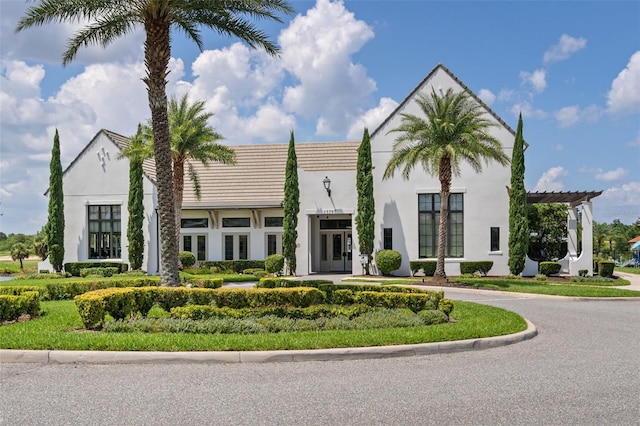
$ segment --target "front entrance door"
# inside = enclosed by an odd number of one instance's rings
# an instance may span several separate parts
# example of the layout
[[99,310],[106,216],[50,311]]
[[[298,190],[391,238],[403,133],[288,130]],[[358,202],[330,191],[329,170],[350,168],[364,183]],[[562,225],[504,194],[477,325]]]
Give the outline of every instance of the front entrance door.
[[321,241],[321,260],[320,269],[324,272],[351,272],[352,268],[352,235],[350,231],[322,231],[320,235]]

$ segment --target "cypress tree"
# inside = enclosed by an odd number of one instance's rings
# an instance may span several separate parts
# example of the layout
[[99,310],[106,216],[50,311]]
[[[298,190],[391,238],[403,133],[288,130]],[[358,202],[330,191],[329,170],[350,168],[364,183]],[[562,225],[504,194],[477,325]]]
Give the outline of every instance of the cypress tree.
[[56,272],[62,271],[64,256],[64,228],[65,224],[64,211],[64,207],[63,184],[62,180],[63,174],[60,157],[60,144],[58,130],[56,129],[52,151],[52,156],[50,164],[49,194],[48,213],[48,221],[46,227],[47,242],[50,262]]
[[[144,199],[143,184],[143,156],[134,154],[129,157],[129,178],[128,219],[127,235],[128,243],[128,257],[132,271],[141,269],[143,261],[144,241],[143,228],[144,214],[143,197]],[[137,134],[132,140],[132,146],[136,147],[143,144],[142,135],[142,126],[139,124]]]
[[520,114],[513,150],[511,165],[511,182],[509,206],[509,256],[508,263],[511,274],[518,275],[524,270],[526,256],[528,248],[529,237],[529,233],[527,211],[527,195],[524,184],[525,167],[524,156],[524,147],[522,115]]
[[359,246],[359,253],[368,255],[368,261],[365,267],[365,273],[369,276],[370,270],[370,265],[372,258],[375,228],[374,221],[375,206],[373,194],[373,183],[371,149],[369,134],[368,129],[365,127],[362,142],[358,150],[356,182],[358,199],[357,204],[356,228],[358,236]]
[[297,167],[297,159],[295,151],[294,134],[291,130],[285,173],[284,198],[283,209],[284,209],[283,226],[283,254],[286,260],[290,275],[295,275],[296,267],[297,223],[298,225],[299,201],[299,191]]

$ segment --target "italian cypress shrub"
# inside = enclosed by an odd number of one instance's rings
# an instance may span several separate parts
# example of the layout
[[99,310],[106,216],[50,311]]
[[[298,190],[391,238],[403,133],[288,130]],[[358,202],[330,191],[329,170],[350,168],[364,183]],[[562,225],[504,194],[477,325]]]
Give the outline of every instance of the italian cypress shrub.
[[375,228],[374,222],[375,204],[373,195],[373,183],[371,151],[370,141],[368,129],[365,128],[361,145],[358,150],[357,169],[356,181],[358,198],[357,205],[356,228],[358,236],[360,254],[368,254],[368,261],[365,267],[365,272],[368,276],[370,272],[370,266],[372,258]]
[[285,173],[284,198],[283,208],[284,208],[282,245],[283,243],[283,254],[286,260],[288,270],[291,275],[295,275],[296,267],[296,257],[297,231],[299,207],[299,190],[297,168],[297,159],[295,151],[294,132],[291,130]]
[[46,230],[48,250],[50,262],[56,272],[62,271],[64,256],[64,234],[65,220],[64,215],[63,172],[60,157],[60,144],[58,131],[56,128],[52,153],[50,165],[48,219]]
[[523,126],[522,115],[520,114],[513,150],[511,165],[511,186],[509,194],[509,240],[508,244],[509,252],[509,256],[508,263],[511,274],[518,275],[523,271],[528,249],[528,240],[529,234],[527,210],[527,195],[524,184],[525,167],[524,158],[524,151]]
[[[129,176],[128,219],[127,233],[128,245],[128,258],[132,270],[137,270],[141,269],[143,261],[144,241],[143,228],[144,214],[143,197],[144,199],[143,186],[143,170],[142,168],[143,160],[141,156],[132,155],[130,158]],[[139,124],[137,133],[133,143],[135,144],[142,134],[142,126]]]

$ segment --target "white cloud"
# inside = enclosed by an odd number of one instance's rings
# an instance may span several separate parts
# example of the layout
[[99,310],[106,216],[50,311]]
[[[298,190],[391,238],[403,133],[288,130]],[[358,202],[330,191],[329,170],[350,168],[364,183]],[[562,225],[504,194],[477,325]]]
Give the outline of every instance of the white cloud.
[[551,168],[545,172],[543,174],[538,180],[533,190],[534,191],[562,191],[564,188],[564,184],[561,179],[569,174],[564,168],[560,166],[555,167]]
[[640,147],[640,131],[638,131],[638,134],[637,134],[635,139],[629,142],[627,145],[633,147]]
[[534,108],[529,102],[525,101],[516,104],[511,107],[510,112],[515,116],[522,114],[523,118],[536,118],[541,119],[547,117],[547,113],[540,109]]
[[564,107],[554,113],[554,114],[559,126],[564,128],[572,126],[580,122],[595,123],[599,121],[601,114],[601,109],[595,105],[591,105],[583,109],[577,105]]
[[514,90],[510,89],[501,89],[498,95],[498,100],[501,101],[510,101],[514,99],[515,98],[515,94]]
[[570,57],[574,53],[579,51],[585,48],[587,44],[587,40],[581,37],[577,38],[572,37],[564,33],[560,38],[557,44],[553,46],[544,53],[543,60],[545,64],[564,60]]
[[538,94],[545,90],[547,84],[546,81],[546,71],[543,69],[538,69],[531,73],[530,72],[522,71],[520,73],[520,77],[523,83],[531,85]]
[[580,172],[594,175],[595,179],[599,181],[613,181],[623,179],[628,175],[628,171],[622,167],[617,168],[612,170],[606,171],[600,168],[588,168],[584,167],[579,170]]
[[633,181],[616,187],[611,187],[603,192],[602,197],[610,201],[615,201],[615,205],[624,205],[640,207],[640,182]]
[[558,122],[560,127],[569,127],[579,122],[580,120],[580,108],[577,106],[571,106],[562,108],[554,113],[555,117]]
[[619,180],[624,178],[628,175],[628,171],[622,167],[615,168],[617,169],[606,171],[599,171],[595,176],[596,180],[603,181],[612,181]]
[[496,95],[491,92],[490,90],[486,89],[481,89],[478,94],[479,98],[483,100],[486,104],[490,106],[494,103],[496,99]]
[[354,121],[347,134],[347,139],[352,140],[361,140],[363,133],[365,127],[369,129],[369,133],[372,133],[382,122],[385,119],[394,111],[398,104],[395,100],[388,98],[381,98],[379,104],[375,107],[365,112]]
[[[2,57],[16,59],[28,59],[49,64],[61,64],[63,52],[67,49],[68,40],[81,28],[85,26],[86,22],[54,23],[48,23],[40,27],[32,27],[16,33],[15,28],[19,19],[23,17],[30,3],[23,1],[9,1],[1,0],[2,18],[0,22],[0,33]],[[144,33],[141,26],[132,32],[116,40],[104,49],[100,44],[80,48],[73,63],[88,64],[101,62],[103,63],[110,62],[127,63],[142,60],[143,51]]]
[[621,71],[613,81],[607,96],[608,111],[613,114],[631,114],[640,112],[640,51],[636,51],[631,57],[625,69]]
[[322,135],[343,134],[347,132],[362,105],[370,102],[370,96],[376,88],[375,82],[367,76],[366,70],[362,65],[353,63],[351,57],[374,35],[372,30],[365,22],[355,19],[354,15],[345,8],[342,1],[317,0],[316,6],[308,10],[306,14],[297,16],[286,29],[282,31],[278,39],[282,50],[281,58],[285,69],[293,75],[300,84],[284,88],[283,107],[288,111],[309,118],[317,117],[316,132]]

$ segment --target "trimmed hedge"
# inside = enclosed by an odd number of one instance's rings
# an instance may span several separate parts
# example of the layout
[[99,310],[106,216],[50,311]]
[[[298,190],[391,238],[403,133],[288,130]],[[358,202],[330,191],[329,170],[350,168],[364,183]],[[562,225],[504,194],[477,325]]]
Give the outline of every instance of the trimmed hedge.
[[561,264],[557,262],[553,262],[547,261],[545,262],[540,262],[539,267],[539,272],[544,275],[548,276],[559,273],[561,269]]
[[174,318],[198,320],[204,320],[214,318],[225,318],[229,317],[238,319],[262,317],[267,316],[274,316],[282,318],[303,319],[311,320],[321,318],[327,318],[339,316],[343,316],[350,319],[371,310],[371,307],[362,304],[347,306],[325,305],[314,305],[306,307],[277,306],[251,309],[247,308],[235,309],[227,307],[219,307],[208,305],[190,305],[182,307],[178,307],[171,310],[171,316]]
[[39,293],[39,297],[42,299],[46,299],[47,292],[46,289],[47,288],[35,286],[0,286],[0,295],[12,295],[17,296],[21,295],[26,292],[34,291]]
[[111,288],[91,291],[75,297],[75,302],[84,325],[88,328],[104,323],[105,315],[109,314],[115,319],[122,319],[139,312],[144,316],[156,302],[169,312],[174,308],[190,304],[199,305],[214,304],[219,307],[239,308],[255,308],[280,305],[298,307],[306,307],[324,302],[324,293],[314,288],[256,289],[244,289],[240,288],[220,289],[170,287],[149,287],[145,288]]
[[460,261],[460,273],[464,275],[465,274],[473,274],[476,272],[478,272],[484,276],[486,276],[492,267],[493,265],[493,261]]
[[0,321],[12,321],[17,319],[24,314],[28,314],[33,317],[39,314],[40,310],[40,302],[39,293],[36,291],[26,291],[18,295],[0,295]]
[[376,253],[376,264],[377,268],[381,271],[383,275],[387,275],[396,270],[400,268],[402,261],[402,255],[398,252],[394,250],[381,250]]
[[190,277],[186,279],[186,284],[193,287],[204,288],[218,288],[222,287],[224,280],[223,278],[194,278]]
[[242,273],[242,271],[246,269],[253,268],[265,269],[265,260],[221,260],[219,261],[201,261],[199,265],[209,268],[214,267],[221,271],[232,271],[238,273]]
[[600,276],[603,277],[608,277],[608,278],[612,277],[614,272],[615,263],[614,261],[606,260],[602,260],[598,262],[598,271]]
[[410,261],[410,266],[411,274],[414,275],[422,270],[423,274],[426,276],[432,276],[434,275],[437,263],[436,261]]
[[278,275],[281,275],[285,264],[285,259],[283,255],[279,254],[274,254],[267,257],[264,262],[266,272]]
[[96,275],[104,277],[110,277],[114,275],[119,273],[119,268],[113,267],[92,267],[90,268],[84,268],[80,269],[80,277],[86,277],[92,275]]
[[160,276],[145,276],[141,277],[131,277],[126,279],[110,280],[101,280],[78,282],[66,282],[56,281],[46,284],[47,296],[47,300],[68,300],[72,299],[76,296],[94,290],[111,288],[134,287],[159,286],[160,280]]
[[108,261],[102,262],[86,261],[81,262],[70,262],[64,264],[64,271],[69,273],[73,276],[80,276],[81,269],[86,268],[99,268],[114,267],[118,268],[119,274],[127,271],[129,266],[127,263],[119,262],[112,262]]
[[179,254],[179,260],[183,267],[188,268],[196,264],[196,258],[195,256],[192,252],[188,251],[180,251]]

